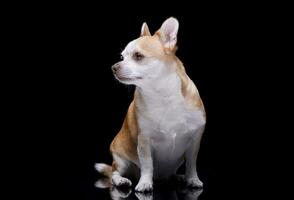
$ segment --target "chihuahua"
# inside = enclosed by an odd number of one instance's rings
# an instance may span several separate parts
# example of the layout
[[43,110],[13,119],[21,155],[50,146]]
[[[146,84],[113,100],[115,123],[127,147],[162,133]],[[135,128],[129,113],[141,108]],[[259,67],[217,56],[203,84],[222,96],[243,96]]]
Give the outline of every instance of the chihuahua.
[[[137,175],[139,181],[134,190],[141,192],[153,191],[153,181],[169,180],[174,177],[185,181],[186,185],[190,187],[202,187],[203,185],[198,176],[196,169],[196,161],[201,139],[203,134],[206,122],[206,118],[205,109],[196,86],[188,76],[182,63],[175,54],[179,24],[178,20],[172,17],[166,20],[155,34],[151,35],[148,27],[146,23],[142,25],[140,37],[130,42],[126,47],[121,54],[122,60],[111,67],[114,75],[117,80],[124,84],[131,84],[136,86],[134,94],[134,98],[129,107],[121,129],[111,143],[110,148],[113,158],[112,166],[101,163],[95,164],[96,170],[102,174],[110,178],[111,183],[115,186],[132,186],[130,178]],[[176,175],[177,170],[185,162],[185,175]]]

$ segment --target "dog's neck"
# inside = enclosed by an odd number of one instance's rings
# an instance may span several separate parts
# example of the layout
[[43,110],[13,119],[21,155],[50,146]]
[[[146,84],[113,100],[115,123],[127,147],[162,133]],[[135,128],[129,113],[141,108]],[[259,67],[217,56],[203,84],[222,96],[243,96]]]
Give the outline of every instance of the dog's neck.
[[179,98],[176,97],[181,97],[181,82],[180,78],[176,72],[172,72],[170,73],[160,77],[159,79],[150,81],[145,84],[140,86],[136,86],[135,97],[135,102],[136,102],[147,107],[167,103],[172,103],[169,101],[173,101]]

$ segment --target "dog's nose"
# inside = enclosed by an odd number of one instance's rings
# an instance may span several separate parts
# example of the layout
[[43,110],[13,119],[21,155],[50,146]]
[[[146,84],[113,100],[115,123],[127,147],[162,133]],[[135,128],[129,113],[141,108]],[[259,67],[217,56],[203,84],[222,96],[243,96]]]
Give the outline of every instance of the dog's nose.
[[121,66],[117,63],[113,65],[112,68],[113,73],[117,72],[120,67]]

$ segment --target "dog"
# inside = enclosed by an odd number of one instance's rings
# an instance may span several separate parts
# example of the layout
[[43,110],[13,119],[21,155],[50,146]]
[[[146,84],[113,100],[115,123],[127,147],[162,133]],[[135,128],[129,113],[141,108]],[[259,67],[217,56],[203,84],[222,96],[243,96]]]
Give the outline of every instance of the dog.
[[[106,164],[100,163],[95,164],[96,170],[102,174],[110,178],[111,182],[114,186],[132,186],[131,176],[138,176],[139,181],[134,189],[138,192],[147,192],[153,190],[153,182],[165,180],[169,180],[173,177],[184,180],[187,186],[202,188],[203,184],[198,176],[196,168],[196,161],[202,136],[205,128],[206,120],[205,108],[195,85],[186,73],[182,63],[175,54],[177,47],[177,35],[179,27],[179,21],[175,18],[171,17],[164,21],[160,28],[155,34],[151,35],[147,24],[144,22],[141,29],[140,37],[130,42],[121,53],[122,60],[112,66],[112,70],[115,77],[119,82],[129,85],[135,85],[134,98],[129,107],[121,129],[113,140],[110,146],[110,149],[113,159],[112,167]],[[185,175],[176,175],[177,170],[185,162]]]

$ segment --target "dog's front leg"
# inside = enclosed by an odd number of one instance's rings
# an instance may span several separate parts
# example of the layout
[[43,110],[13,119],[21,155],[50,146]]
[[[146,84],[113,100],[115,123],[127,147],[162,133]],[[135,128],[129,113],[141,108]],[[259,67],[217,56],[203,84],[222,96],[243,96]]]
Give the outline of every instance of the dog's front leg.
[[153,187],[153,162],[152,158],[151,149],[150,138],[142,134],[138,135],[138,143],[137,148],[140,165],[140,178],[139,182],[136,187],[135,190],[141,192],[148,191],[152,191]]

